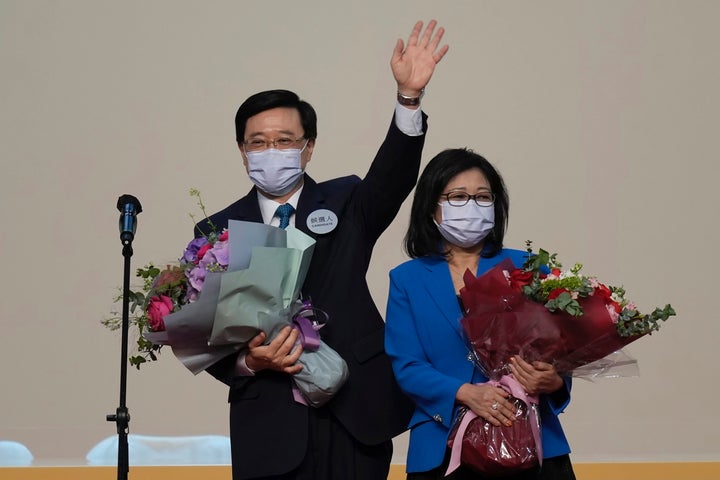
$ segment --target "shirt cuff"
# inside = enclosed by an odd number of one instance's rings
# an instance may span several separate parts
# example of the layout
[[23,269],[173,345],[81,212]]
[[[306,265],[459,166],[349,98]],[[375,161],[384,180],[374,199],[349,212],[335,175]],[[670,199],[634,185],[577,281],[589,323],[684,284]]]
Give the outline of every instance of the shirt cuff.
[[254,376],[255,372],[247,366],[246,362],[246,358],[247,354],[244,352],[239,354],[236,361],[235,372],[235,376]]
[[413,109],[408,108],[396,102],[395,113],[395,123],[399,130],[406,135],[411,136],[418,136],[423,135],[421,108]]

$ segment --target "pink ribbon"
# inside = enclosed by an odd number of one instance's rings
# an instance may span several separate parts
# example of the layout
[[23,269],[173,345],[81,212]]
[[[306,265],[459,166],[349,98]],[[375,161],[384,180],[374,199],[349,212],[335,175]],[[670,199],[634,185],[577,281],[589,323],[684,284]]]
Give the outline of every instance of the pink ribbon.
[[[510,375],[503,375],[499,381],[491,380],[486,383],[493,386],[498,386],[510,392],[512,396],[525,402],[529,410],[530,421],[536,448],[536,453],[540,466],[542,463],[542,447],[537,410],[538,400],[537,396],[528,395],[517,380]],[[461,463],[461,457],[462,441],[466,430],[471,420],[479,416],[469,409],[465,413],[457,430],[454,440],[448,467],[445,475],[447,476],[459,467]]]

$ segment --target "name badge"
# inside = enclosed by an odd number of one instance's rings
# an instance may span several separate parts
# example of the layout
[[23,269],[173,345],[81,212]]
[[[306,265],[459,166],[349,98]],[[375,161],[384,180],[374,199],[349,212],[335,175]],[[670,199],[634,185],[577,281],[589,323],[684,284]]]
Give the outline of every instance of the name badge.
[[333,212],[326,209],[320,209],[311,213],[307,218],[307,226],[310,231],[316,234],[325,234],[330,232],[335,229],[338,223],[338,216]]

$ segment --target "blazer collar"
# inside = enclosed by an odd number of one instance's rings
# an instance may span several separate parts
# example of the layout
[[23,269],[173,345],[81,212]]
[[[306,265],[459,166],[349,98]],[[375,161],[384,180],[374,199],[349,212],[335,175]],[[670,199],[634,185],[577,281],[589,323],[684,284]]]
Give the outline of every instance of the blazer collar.
[[318,234],[310,231],[307,225],[307,220],[311,213],[317,210],[325,207],[326,202],[325,197],[315,181],[308,175],[308,174],[304,174],[304,185],[300,196],[295,214],[295,227],[303,232],[313,238],[317,238]]
[[441,256],[435,257],[427,257],[421,259],[424,269],[423,275],[421,281],[422,287],[441,313],[443,317],[464,341],[464,336],[460,322],[462,315],[457,296],[455,292],[447,263]]
[[[314,238],[317,236],[309,231],[306,224],[308,215],[322,206],[325,202],[324,197],[317,185],[317,183],[305,173],[303,189],[299,199],[295,214],[295,227]],[[249,193],[232,206],[231,211],[231,218],[238,220],[263,223],[263,219],[259,204],[258,198],[259,192],[257,187],[253,186]]]

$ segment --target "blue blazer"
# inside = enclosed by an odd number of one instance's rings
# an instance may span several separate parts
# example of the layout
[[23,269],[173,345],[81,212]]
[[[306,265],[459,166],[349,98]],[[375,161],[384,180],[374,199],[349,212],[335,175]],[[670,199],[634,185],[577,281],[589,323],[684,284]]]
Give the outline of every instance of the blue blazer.
[[[398,266],[390,272],[390,289],[386,317],[385,346],[401,389],[414,400],[416,407],[409,425],[411,430],[406,472],[424,472],[440,466],[446,453],[446,442],[458,409],[454,396],[462,384],[488,381],[473,361],[470,347],[466,341],[459,321],[462,314],[445,258],[436,256],[413,259]],[[543,456],[547,458],[569,453],[570,449],[557,416],[569,404],[571,379],[565,377],[565,388],[551,395],[540,395]],[[509,257],[517,267],[522,265],[527,255],[525,251],[504,249],[494,257],[480,259],[477,275],[482,273]]]

